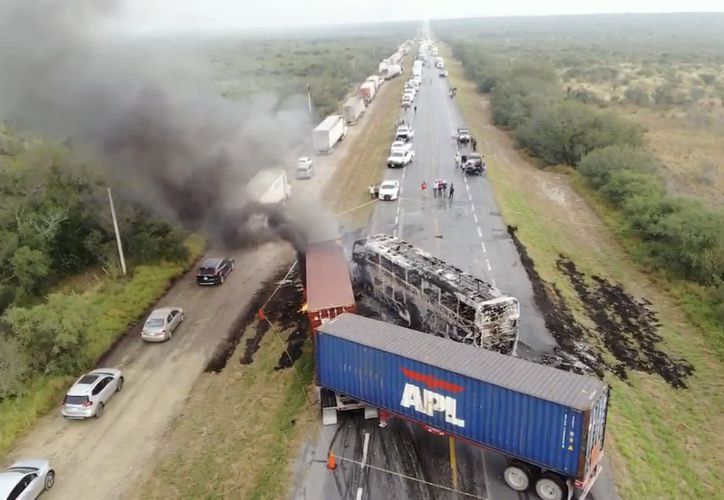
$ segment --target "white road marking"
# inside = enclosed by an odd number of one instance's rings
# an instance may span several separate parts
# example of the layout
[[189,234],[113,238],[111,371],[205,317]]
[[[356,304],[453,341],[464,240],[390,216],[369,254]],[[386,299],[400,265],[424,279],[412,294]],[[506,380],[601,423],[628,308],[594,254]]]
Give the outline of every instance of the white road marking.
[[470,193],[470,189],[468,184],[466,182],[465,186],[468,193]]
[[471,209],[474,214],[476,211],[475,205],[471,205]]
[[356,496],[356,500],[361,500],[362,498],[363,493],[363,489],[362,487],[358,487],[358,488]]
[[478,225],[477,227],[477,231],[480,238],[482,238],[482,232],[480,227]]
[[395,218],[395,220],[394,225],[397,226],[399,222],[399,216],[398,214]]
[[365,431],[364,435],[363,450],[363,454],[361,463],[360,467],[363,468],[366,466],[370,437],[370,433]]
[[487,253],[487,250],[484,242],[481,242],[481,248],[482,246],[483,253]]
[[488,271],[492,271],[492,269],[489,259],[486,259],[486,263]]
[[472,201],[472,196],[470,192],[468,192],[469,201],[473,202]]
[[473,213],[473,217],[476,224],[478,224],[478,218],[476,213]]

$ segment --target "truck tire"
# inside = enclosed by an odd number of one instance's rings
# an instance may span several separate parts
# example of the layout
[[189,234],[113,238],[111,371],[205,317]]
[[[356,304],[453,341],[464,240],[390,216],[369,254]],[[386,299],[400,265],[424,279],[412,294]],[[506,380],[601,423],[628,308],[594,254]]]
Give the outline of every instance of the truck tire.
[[545,473],[536,481],[535,488],[536,492],[542,500],[564,500],[568,498],[567,486],[563,480],[558,475],[551,473]]
[[525,491],[530,487],[532,475],[530,468],[524,463],[517,461],[513,461],[508,464],[505,469],[503,475],[505,483],[512,489],[516,491]]

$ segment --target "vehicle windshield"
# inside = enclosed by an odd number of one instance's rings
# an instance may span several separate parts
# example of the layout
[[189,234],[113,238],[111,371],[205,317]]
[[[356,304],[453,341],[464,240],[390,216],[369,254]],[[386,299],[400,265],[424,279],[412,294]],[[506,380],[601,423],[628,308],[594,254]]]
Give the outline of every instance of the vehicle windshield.
[[396,187],[397,186],[393,183],[383,183],[380,189],[384,190],[391,189],[395,189]]
[[199,269],[199,273],[203,275],[211,275],[215,274],[215,268],[213,267],[202,267]]
[[392,157],[402,157],[403,155],[403,153],[396,151],[391,154]]
[[160,318],[149,318],[146,322],[145,326],[151,328],[162,327],[164,324],[164,319]]
[[74,405],[81,405],[87,402],[88,398],[87,396],[79,396],[67,395],[64,400],[65,404]]

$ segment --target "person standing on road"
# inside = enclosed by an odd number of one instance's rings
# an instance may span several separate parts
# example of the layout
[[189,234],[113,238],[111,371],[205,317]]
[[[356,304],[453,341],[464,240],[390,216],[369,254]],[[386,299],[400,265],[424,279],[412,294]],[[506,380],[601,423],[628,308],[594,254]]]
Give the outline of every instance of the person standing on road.
[[474,137],[472,140],[472,148],[474,152],[477,150],[477,141]]
[[452,201],[455,189],[454,187],[454,183],[451,182],[449,190],[449,199]]
[[417,107],[415,104],[414,109],[414,113],[415,115],[417,111]]
[[423,198],[425,197],[425,193],[427,188],[427,185],[425,181],[423,179],[423,181],[421,184],[421,190]]
[[369,185],[369,190],[370,198],[373,199],[374,199],[375,195],[375,186],[372,184]]

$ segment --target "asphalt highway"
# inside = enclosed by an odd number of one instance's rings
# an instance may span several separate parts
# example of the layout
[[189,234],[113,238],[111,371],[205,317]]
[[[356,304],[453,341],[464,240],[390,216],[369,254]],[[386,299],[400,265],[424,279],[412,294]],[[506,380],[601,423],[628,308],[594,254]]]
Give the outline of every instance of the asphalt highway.
[[[418,107],[401,111],[401,118],[414,127],[415,161],[403,168],[387,170],[384,179],[400,180],[401,193],[398,201],[378,202],[368,228],[368,234],[384,233],[396,235],[470,273],[492,282],[504,293],[518,298],[521,306],[519,348],[549,353],[555,344],[534,301],[532,287],[494,198],[491,186],[485,176],[465,176],[455,166],[454,159],[458,146],[453,134],[456,129],[465,125],[454,98],[450,99],[448,83],[433,66],[429,57],[423,70],[423,81],[414,103]],[[401,421],[393,421],[384,429],[378,428],[376,420],[364,421],[361,415],[340,415],[339,426],[323,427],[319,442],[306,450],[307,469],[294,498],[357,499],[442,499],[487,498],[498,500],[537,498],[534,492],[520,494],[508,488],[501,479],[505,463],[503,456],[427,432],[418,426]],[[590,497],[600,500],[616,498],[611,481],[605,476],[598,480]],[[443,179],[455,188],[453,197],[434,197],[432,189],[434,179]],[[337,456],[337,468],[332,472],[325,467],[329,449]],[[451,463],[454,459],[459,483],[454,487]],[[469,146],[460,148],[461,155],[473,150]],[[394,131],[390,129],[390,144],[394,139]],[[424,193],[421,187],[423,181],[428,185]]]

